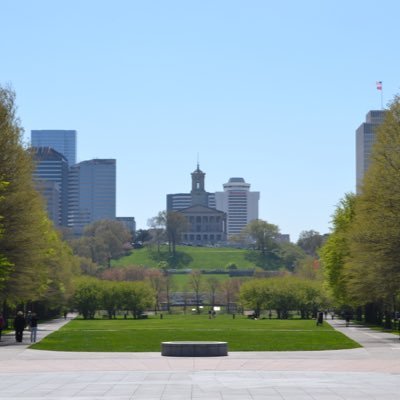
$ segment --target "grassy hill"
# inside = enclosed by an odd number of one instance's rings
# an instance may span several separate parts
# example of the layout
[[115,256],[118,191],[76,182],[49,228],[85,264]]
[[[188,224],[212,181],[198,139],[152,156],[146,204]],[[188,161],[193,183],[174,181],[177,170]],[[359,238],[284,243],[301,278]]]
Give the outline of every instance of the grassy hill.
[[[178,255],[181,261],[180,268],[203,269],[225,269],[228,263],[234,263],[240,269],[251,269],[255,268],[254,264],[245,258],[246,250],[230,248],[213,248],[203,247],[181,246],[177,246]],[[140,265],[151,268],[157,267],[160,261],[168,259],[167,246],[162,246],[161,251],[161,256],[159,257],[155,248],[146,248],[133,250],[130,255],[112,261],[112,266],[120,267],[125,266]]]
[[[215,248],[184,246],[177,246],[178,259],[181,261],[178,269],[225,270],[227,265],[233,263],[240,269],[254,269],[256,266],[245,258],[246,250],[230,248]],[[162,247],[159,255],[155,248],[150,248],[134,249],[130,255],[112,261],[112,266],[116,267],[143,266],[149,268],[157,268],[160,261],[167,260],[169,256],[167,245]],[[187,291],[189,279],[189,274],[173,274],[173,281],[174,291]],[[230,277],[226,274],[213,274],[206,276],[215,278],[222,282]]]

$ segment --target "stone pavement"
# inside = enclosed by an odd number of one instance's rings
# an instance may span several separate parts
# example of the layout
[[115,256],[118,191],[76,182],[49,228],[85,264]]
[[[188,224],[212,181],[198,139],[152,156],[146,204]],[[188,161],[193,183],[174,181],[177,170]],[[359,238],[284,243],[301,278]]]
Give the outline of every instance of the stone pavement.
[[[29,341],[17,346],[9,335],[0,348],[0,399],[68,399],[91,400],[97,399],[114,400],[184,400],[188,399],[225,400],[387,400],[400,399],[400,341],[398,336],[352,325],[346,328],[342,320],[329,321],[337,329],[363,345],[363,348],[347,350],[304,352],[231,352],[227,357],[185,358],[163,357],[158,353],[83,353],[40,351],[28,349]],[[38,326],[40,338],[63,325],[64,319]]]

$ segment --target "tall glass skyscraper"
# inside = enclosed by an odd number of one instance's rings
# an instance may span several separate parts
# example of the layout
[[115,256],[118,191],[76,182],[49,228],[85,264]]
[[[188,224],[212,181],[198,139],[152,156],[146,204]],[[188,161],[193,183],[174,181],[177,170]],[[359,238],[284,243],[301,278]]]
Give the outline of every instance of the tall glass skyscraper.
[[[31,143],[36,161],[36,167],[34,178],[47,203],[47,212],[56,225],[71,227],[73,232],[78,235],[82,233],[85,226],[93,222],[104,219],[115,220],[116,216],[116,159],[93,159],[76,163],[76,138],[77,134],[75,130],[31,130]],[[130,221],[130,228],[133,232],[136,227],[132,225],[133,217]]]
[[116,159],[93,159],[76,164],[70,168],[69,183],[69,198],[68,225],[78,234],[82,232],[84,226],[98,220],[107,219],[114,220],[116,217]]
[[356,191],[359,192],[364,175],[369,166],[370,162],[372,147],[375,141],[376,130],[383,122],[386,111],[384,110],[370,110],[366,116],[366,122],[362,123],[356,131]]
[[68,190],[68,164],[66,158],[61,154],[52,148],[48,147],[33,147],[33,153],[35,164],[35,168],[33,176],[37,188],[42,194],[46,202],[48,214],[50,218],[56,226],[67,226]]
[[50,147],[65,156],[68,162],[69,166],[76,164],[76,138],[77,134],[75,130],[31,130],[31,147]]

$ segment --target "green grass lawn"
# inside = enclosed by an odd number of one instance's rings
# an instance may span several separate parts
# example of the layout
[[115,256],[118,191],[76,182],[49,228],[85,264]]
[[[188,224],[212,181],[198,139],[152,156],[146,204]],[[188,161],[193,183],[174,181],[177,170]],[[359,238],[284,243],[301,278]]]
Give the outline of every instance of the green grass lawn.
[[[177,251],[180,252],[186,253],[191,261],[191,262],[183,268],[204,269],[225,269],[228,263],[235,263],[239,269],[251,269],[255,268],[254,264],[245,258],[246,250],[230,248],[215,248],[188,246],[177,246]],[[136,265],[142,265],[148,267],[156,268],[159,262],[152,258],[148,249],[144,248],[142,249],[134,249],[130,255],[123,257],[118,260],[112,260],[112,266],[118,267]],[[162,251],[167,252],[167,246],[162,246]]]
[[224,341],[228,342],[229,351],[279,351],[324,350],[346,349],[360,347],[359,345],[342,334],[336,331],[326,323],[318,328],[313,320],[252,320],[238,315],[235,319],[228,315],[219,315],[214,319],[209,320],[207,315],[168,315],[164,314],[164,318],[155,317],[141,320],[124,319],[110,320],[73,320],[58,331],[53,333],[38,343],[30,347],[34,349],[64,351],[133,352],[160,352],[162,341]]
[[[175,292],[179,292],[188,291],[192,291],[190,284],[190,274],[172,274],[171,276],[172,280],[172,284]],[[205,285],[207,285],[207,280],[210,278],[217,279],[220,284],[227,279],[231,279],[228,274],[210,274],[206,275],[203,275],[202,280]],[[241,278],[243,280],[247,278]]]

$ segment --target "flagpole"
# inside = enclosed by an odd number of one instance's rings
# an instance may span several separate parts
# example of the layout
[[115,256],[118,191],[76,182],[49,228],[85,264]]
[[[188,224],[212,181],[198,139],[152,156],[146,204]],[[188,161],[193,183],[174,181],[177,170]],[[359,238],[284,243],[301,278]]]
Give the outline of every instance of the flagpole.
[[380,90],[381,106],[381,110],[383,110],[383,86],[382,81],[377,81],[376,83],[376,87],[379,92]]

